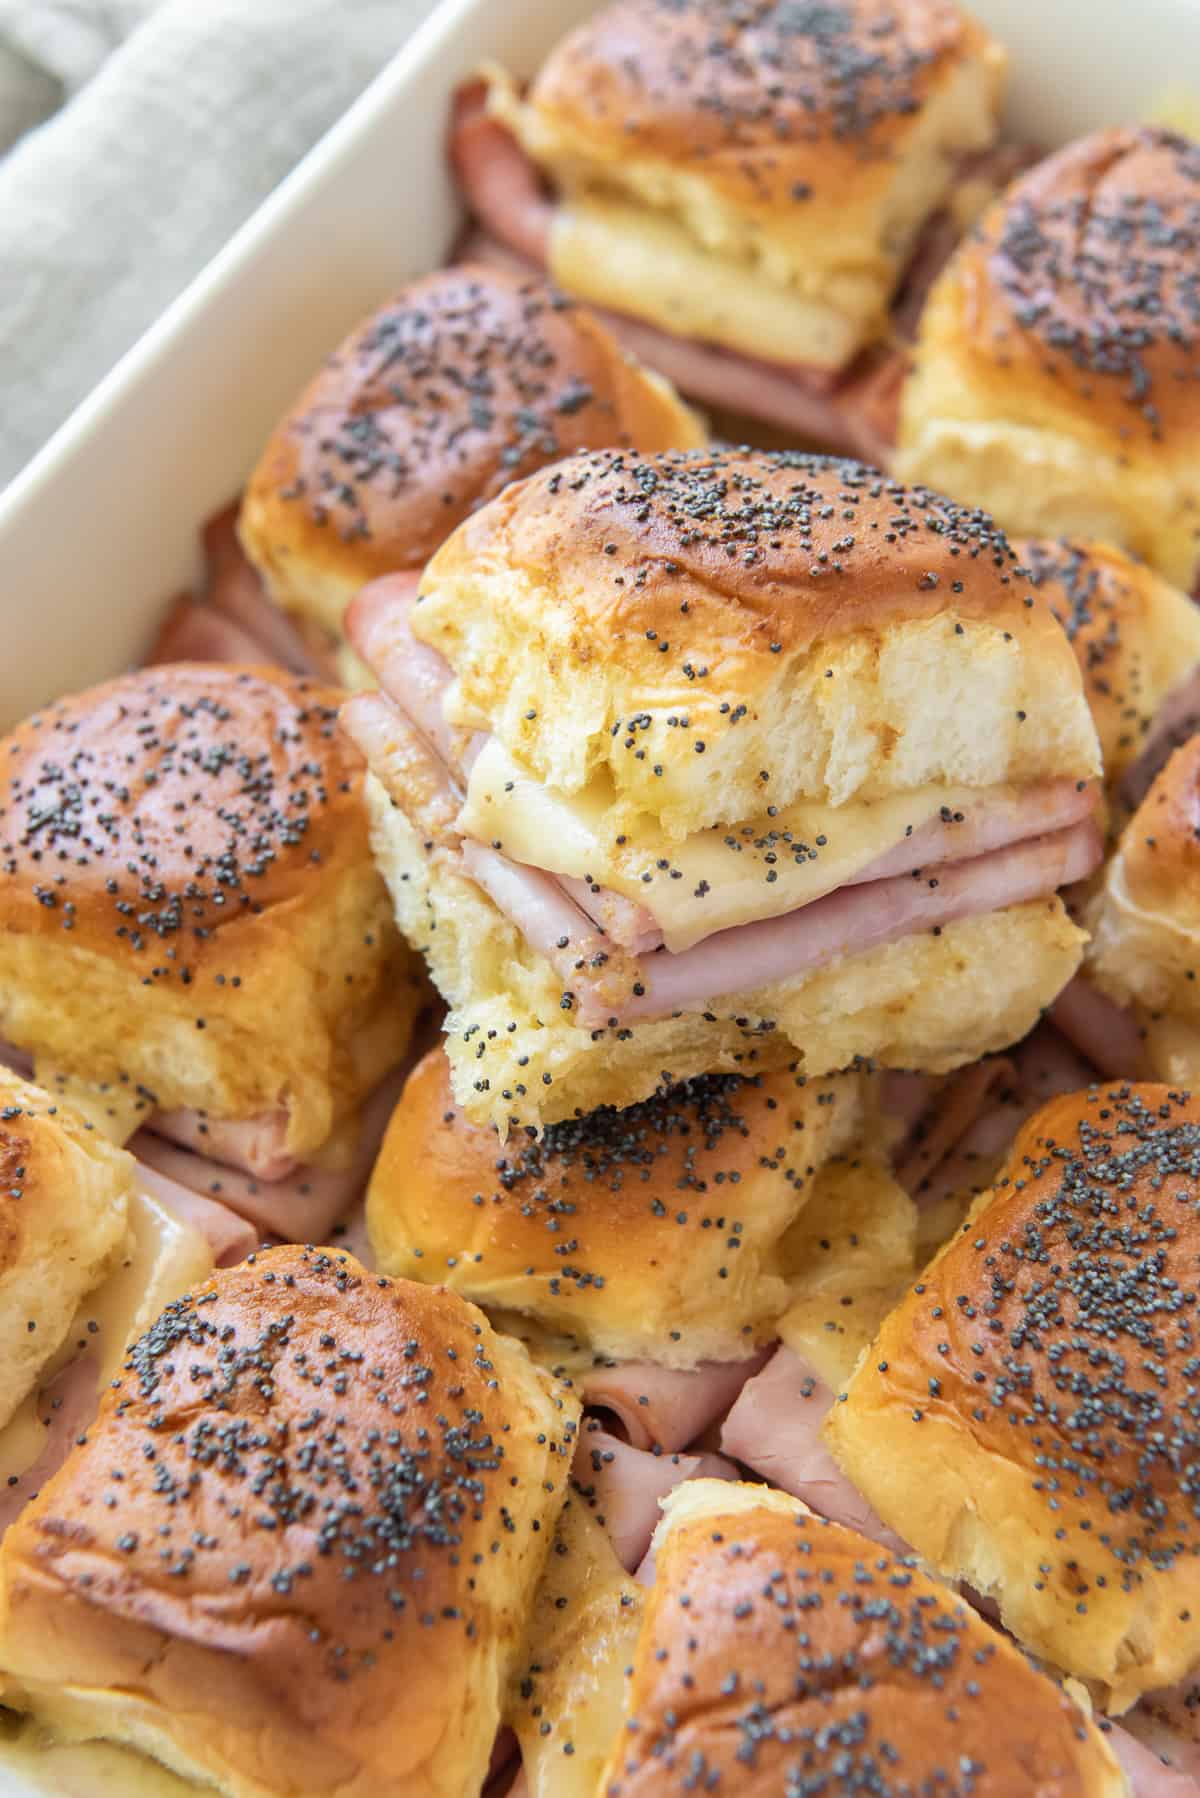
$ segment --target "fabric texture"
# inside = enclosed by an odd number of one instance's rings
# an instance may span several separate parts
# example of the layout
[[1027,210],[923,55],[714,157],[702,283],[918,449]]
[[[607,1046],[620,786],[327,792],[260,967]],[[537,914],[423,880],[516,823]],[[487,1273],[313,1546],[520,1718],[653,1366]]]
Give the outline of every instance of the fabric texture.
[[0,483],[5,484],[360,92],[430,10],[434,0],[0,0],[0,149],[12,144],[0,167]]

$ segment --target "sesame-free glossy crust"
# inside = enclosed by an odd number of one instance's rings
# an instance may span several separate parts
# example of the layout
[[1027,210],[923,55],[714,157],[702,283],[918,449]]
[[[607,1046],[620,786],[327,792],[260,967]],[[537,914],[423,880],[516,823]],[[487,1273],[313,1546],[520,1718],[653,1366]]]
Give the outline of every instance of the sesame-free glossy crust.
[[577,1406],[473,1308],[443,1291],[375,1278],[346,1254],[287,1247],[257,1255],[172,1304],[131,1353],[86,1442],[7,1534],[0,1557],[0,1667],[31,1709],[52,1715],[60,1687],[76,1687],[74,1718],[106,1735],[137,1741],[241,1798],[277,1793],[412,1798],[479,1789],[498,1727],[500,1698],[564,1490]]
[[837,1457],[886,1522],[937,1568],[997,1598],[1004,1622],[1033,1652],[1087,1681],[1114,1710],[1182,1676],[1200,1653],[1200,1396],[1196,1383],[1195,1271],[1200,1244],[1200,1099],[1160,1085],[1095,1087],[1051,1101],[1018,1134],[995,1185],[886,1323],[826,1426]]

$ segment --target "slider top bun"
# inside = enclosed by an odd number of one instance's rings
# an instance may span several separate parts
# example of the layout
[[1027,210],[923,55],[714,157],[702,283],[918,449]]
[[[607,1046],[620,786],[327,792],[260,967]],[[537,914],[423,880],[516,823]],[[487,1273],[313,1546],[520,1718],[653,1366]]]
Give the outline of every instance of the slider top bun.
[[[768,1],[738,8],[713,0],[616,0],[568,35],[549,56],[522,105],[498,83],[493,101],[567,197],[567,208],[590,203],[614,224],[614,256],[622,258],[621,232],[636,241],[640,225],[667,229],[653,244],[697,258],[692,273],[735,274],[744,289],[773,288],[798,314],[775,313],[786,338],[743,345],[752,352],[837,368],[866,339],[884,334],[889,297],[924,219],[953,193],[957,161],[993,141],[1006,63],[1004,51],[952,0],[855,0],[836,6],[793,7]],[[654,310],[658,322],[683,334],[697,335],[684,279],[664,309],[653,305],[658,275],[648,257],[649,286],[630,287],[627,310]],[[551,266],[586,295],[606,274],[572,254],[569,215],[551,233]],[[736,295],[733,289],[723,341],[739,341]]]
[[1200,556],[1200,359],[1197,355],[1196,259],[1200,252],[1200,145],[1161,128],[1146,126],[1105,130],[1071,144],[1017,179],[961,247],[932,292],[923,315],[916,370],[903,398],[898,470],[978,497],[1011,530],[1037,535],[1051,528],[1119,543],[1150,560],[1169,579],[1190,592]]
[[198,1107],[220,1117],[246,1117],[284,1105],[290,1113],[289,1148],[298,1155],[316,1148],[405,1049],[418,999],[384,885],[370,857],[362,759],[335,726],[340,693],[269,668],[176,664],[131,674],[45,706],[0,742],[0,1034],[53,1066],[88,1082],[106,1082],[150,1108]]
[[427,567],[411,628],[453,665],[460,722],[493,732],[507,751],[546,784],[572,794],[592,781],[613,822],[648,814],[675,836],[808,797],[837,805],[951,780],[973,787],[1097,774],[1098,750],[1074,658],[1057,621],[1019,573],[1015,553],[988,517],[850,462],[793,452],[714,450],[643,457],[613,450],[582,454],[510,488],[456,531]]
[[339,635],[345,606],[362,585],[383,573],[420,568],[456,524],[512,480],[579,448],[617,443],[650,450],[703,443],[701,424],[662,378],[633,362],[597,320],[542,281],[465,264],[436,272],[407,285],[345,340],[277,428],[248,484],[239,521],[241,540],[279,605],[308,614]]
[[540,1139],[531,1128],[501,1144],[492,1128],[470,1122],[454,1101],[445,1051],[438,1046],[412,1072],[389,1126],[368,1192],[367,1221],[375,1258],[386,1272],[445,1284],[479,1303],[519,1311],[614,1358],[689,1367],[706,1360],[737,1360],[777,1335],[776,1322],[790,1301],[784,1235],[810,1196],[813,1177],[828,1159],[848,1149],[862,1129],[865,1082],[856,1074],[811,1082],[787,1069],[746,1078],[728,1074],[704,1075],[619,1111],[608,1107],[549,1126]]
[[129,1743],[235,1798],[319,1792],[326,1798],[411,1798],[480,1790],[499,1723],[500,1706],[565,1491],[577,1404],[475,1309],[443,1291],[376,1278],[345,1254],[287,1246],[256,1255],[176,1301],[134,1346],[87,1439],[6,1535],[0,1554],[0,1658],[6,1702],[65,1730]]
[[1200,1246],[1200,1099],[1162,1085],[1112,1086],[1061,1096],[1039,1111],[1017,1135],[999,1178],[884,1325],[825,1427],[837,1458],[887,1524],[938,1570],[998,1600],[1003,1622],[1033,1653],[1089,1683],[1107,1708],[1122,1711],[1143,1692],[1172,1684],[1195,1665],[1200,1649],[1200,1400],[1196,1380],[1195,1272]]
[[0,1068],[0,1359],[5,1375],[0,1395],[0,1428],[7,1423],[67,1336],[78,1303],[104,1279],[125,1248],[134,1162],[39,1089]]
[[818,1518],[798,1501],[763,1487],[702,1480],[684,1483],[666,1498],[654,1545],[656,1569],[626,1693],[627,1721],[599,1788],[608,1798],[681,1798],[693,1791],[718,1791],[727,1798],[789,1793],[971,1793],[983,1798],[1052,1793],[1057,1798],[1119,1798],[1128,1790],[1113,1753],[1085,1712],[945,1586],[848,1529]]
[[1101,746],[1106,781],[1111,784],[1135,761],[1162,702],[1200,660],[1200,607],[1147,566],[1109,545],[1062,540],[1019,541],[1014,547],[1033,587],[1047,601],[1073,645]]

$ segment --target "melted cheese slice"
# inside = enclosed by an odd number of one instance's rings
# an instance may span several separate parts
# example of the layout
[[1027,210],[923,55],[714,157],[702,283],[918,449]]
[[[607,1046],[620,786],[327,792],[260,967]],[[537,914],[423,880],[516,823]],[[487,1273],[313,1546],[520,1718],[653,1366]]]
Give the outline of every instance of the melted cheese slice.
[[624,1674],[633,1657],[642,1616],[642,1590],[622,1569],[605,1532],[577,1497],[571,1496],[561,1515],[555,1542],[536,1595],[529,1630],[532,1657],[512,1683],[505,1719],[517,1733],[530,1798],[595,1798],[604,1766],[624,1724]]
[[[714,827],[673,843],[651,818],[640,819],[636,835],[620,842],[608,822],[613,792],[603,777],[571,796],[546,788],[491,736],[474,763],[457,827],[466,835],[530,866],[594,882],[645,906],[659,922],[668,949],[676,953],[721,930],[794,910],[847,883],[880,855],[938,815],[942,807],[963,813],[980,804],[981,790],[933,785],[874,800],[838,806],[802,801],[741,824]],[[1020,789],[988,788],[988,798]]]
[[12,1713],[0,1713],[0,1792],[15,1798],[190,1798],[195,1798],[196,1787],[137,1753],[110,1744],[95,1742],[73,1743],[60,1738],[35,1720],[19,1718]]
[[213,1271],[210,1246],[198,1231],[174,1218],[152,1197],[135,1191],[129,1198],[129,1236],[125,1253],[107,1279],[83,1300],[61,1348],[44,1370],[38,1390],[29,1394],[0,1435],[0,1485],[22,1477],[37,1460],[48,1433],[39,1416],[41,1392],[78,1353],[90,1353],[96,1357],[96,1400],[118,1372],[127,1343],[143,1333],[173,1299],[177,1298]]

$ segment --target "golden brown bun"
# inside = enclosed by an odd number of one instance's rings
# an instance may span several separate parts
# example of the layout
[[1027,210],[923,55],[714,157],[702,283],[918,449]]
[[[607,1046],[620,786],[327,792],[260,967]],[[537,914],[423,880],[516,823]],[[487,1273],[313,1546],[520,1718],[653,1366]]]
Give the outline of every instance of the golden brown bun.
[[872,1060],[884,1066],[944,1072],[1021,1039],[1078,968],[1086,939],[1055,896],[967,918],[844,958],[806,976],[732,996],[704,1010],[593,1031],[562,1007],[562,981],[479,887],[435,855],[373,774],[367,788],[375,854],[389,885],[401,930],[425,958],[433,980],[451,1007],[445,1028],[455,1098],[471,1121],[507,1130],[581,1116],[601,1105],[623,1107],[647,1098],[661,1086],[707,1073],[755,1073],[793,1066],[811,1078]]
[[427,567],[411,628],[453,665],[462,722],[491,729],[510,753],[543,782],[568,794],[603,776],[612,818],[646,812],[674,835],[760,815],[766,797],[780,807],[806,795],[835,805],[939,782],[982,786],[1063,776],[1088,779],[1098,771],[1098,749],[1074,659],[1059,625],[1018,574],[1015,554],[990,520],[917,488],[907,489],[858,464],[799,453],[728,450],[643,457],[609,450],[583,455],[511,487],[457,530]]
[[1094,1087],[1053,1100],[1020,1130],[998,1179],[883,1327],[825,1426],[836,1457],[884,1521],[939,1571],[997,1599],[1005,1626],[1044,1660],[1087,1681],[1109,1709],[1122,1711],[1141,1693],[1177,1681],[1200,1656],[1200,1532],[1193,1495],[1200,1471],[1193,1300],[1200,1228],[1194,1193],[1200,1161],[1200,1100],[1159,1085]]
[[362,585],[382,574],[421,567],[453,527],[510,481],[577,449],[612,444],[654,449],[700,445],[705,437],[699,422],[661,378],[633,363],[596,319],[541,281],[465,264],[436,272],[406,286],[350,335],[315,377],[269,442],[246,489],[239,524],[241,539],[278,605],[313,617],[336,637],[346,605]]
[[854,1074],[811,1084],[791,1069],[751,1076],[705,1075],[619,1111],[607,1107],[555,1125],[539,1140],[530,1128],[501,1146],[492,1127],[472,1124],[455,1103],[447,1058],[441,1046],[427,1055],[410,1077],[391,1121],[368,1191],[367,1218],[374,1258],[385,1273],[443,1283],[478,1303],[522,1312],[614,1359],[647,1359],[675,1366],[741,1359],[777,1335],[777,1321],[789,1304],[785,1233],[809,1200],[814,1175],[829,1158],[847,1150],[863,1130],[867,1083]]
[[1175,584],[1190,592],[1200,563],[1200,362],[1196,354],[1195,264],[1200,242],[1200,146],[1157,127],[1100,131],[1059,151],[1015,182],[939,279],[923,314],[916,370],[904,393],[897,471],[983,504],[1012,532],[1109,540],[1142,556]]
[[376,1278],[343,1253],[287,1247],[262,1253],[175,1302],[135,1346],[86,1441],[5,1537],[0,1556],[0,1665],[5,1700],[77,1735],[95,1735],[136,1746],[236,1798],[432,1798],[479,1789],[493,1745],[503,1696],[565,1489],[577,1403],[473,1308],[439,1290]]
[[626,1699],[627,1722],[599,1789],[609,1798],[673,1798],[708,1789],[735,1798],[772,1794],[969,1792],[979,1798],[1119,1798],[1128,1790],[1112,1752],[1087,1713],[946,1587],[861,1536],[817,1517],[798,1501],[761,1487],[706,1480],[685,1483],[667,1498],[655,1541],[656,1580],[649,1593]]
[[523,107],[502,93],[492,102],[565,197],[550,236],[550,268],[582,295],[635,312],[678,334],[707,338],[779,361],[839,367],[861,343],[886,331],[888,302],[924,220],[952,195],[961,158],[993,142],[1006,62],[1002,49],[951,0],[864,0],[796,15],[779,5],[731,8],[720,0],[616,0],[568,35],[548,57]]
[[1200,829],[1200,736],[1193,737],[1174,752],[1120,837],[1117,852],[1106,865],[1103,883],[1086,916],[1093,937],[1085,954],[1088,978],[1118,1003],[1133,1007],[1142,1028],[1145,1071],[1174,1084],[1200,1085]]
[[37,1088],[0,1068],[0,1360],[5,1376],[0,1392],[0,1427],[7,1423],[65,1339],[80,1301],[105,1278],[125,1249],[134,1161]]
[[423,992],[393,925],[387,892],[370,856],[361,756],[335,728],[339,693],[271,669],[177,664],[138,672],[54,703],[19,726],[0,746],[0,1034],[69,1074],[139,1091],[147,1108],[195,1107],[236,1119],[287,1106],[290,1148],[300,1156],[318,1147],[404,1051]]
[[1014,545],[1034,588],[1047,601],[1073,645],[1101,745],[1106,783],[1113,784],[1137,757],[1152,722],[1167,694],[1200,662],[1200,606],[1144,565],[1107,544],[1033,539]]

